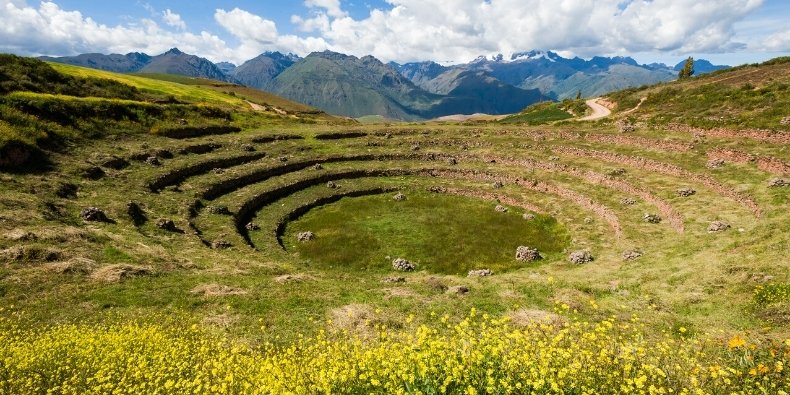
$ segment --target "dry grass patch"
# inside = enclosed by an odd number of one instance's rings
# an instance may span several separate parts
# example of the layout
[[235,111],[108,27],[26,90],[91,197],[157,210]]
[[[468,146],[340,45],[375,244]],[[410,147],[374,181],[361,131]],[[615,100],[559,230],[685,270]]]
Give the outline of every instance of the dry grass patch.
[[307,274],[301,273],[295,274],[287,274],[278,276],[274,278],[274,281],[281,284],[292,283],[298,283],[308,281],[315,280],[315,277]]
[[135,277],[153,275],[153,269],[148,266],[142,266],[127,264],[116,264],[114,265],[104,266],[92,272],[90,276],[93,280],[110,283],[117,283]]
[[249,292],[245,289],[212,283],[210,284],[202,284],[195,287],[189,293],[205,296],[219,296],[240,295],[244,295]]
[[534,324],[542,324],[561,325],[564,321],[560,315],[543,310],[535,309],[519,309],[508,313],[506,316],[510,318],[510,322],[515,326],[522,327],[527,327]]
[[97,266],[96,262],[88,258],[76,257],[78,258],[73,258],[66,261],[56,262],[50,263],[45,265],[45,268],[50,271],[59,274],[78,274],[85,275],[94,271]]

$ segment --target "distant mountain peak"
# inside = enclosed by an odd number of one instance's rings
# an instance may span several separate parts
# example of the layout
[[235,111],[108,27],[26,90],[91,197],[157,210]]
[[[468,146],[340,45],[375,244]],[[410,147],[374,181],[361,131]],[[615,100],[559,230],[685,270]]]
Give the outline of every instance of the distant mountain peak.
[[185,54],[177,48],[173,47],[175,48],[172,48],[166,52],[161,55],[180,55]]

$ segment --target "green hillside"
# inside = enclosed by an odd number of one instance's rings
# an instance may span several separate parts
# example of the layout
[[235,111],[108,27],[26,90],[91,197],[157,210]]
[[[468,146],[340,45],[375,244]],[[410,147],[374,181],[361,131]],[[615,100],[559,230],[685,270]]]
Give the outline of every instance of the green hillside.
[[652,86],[626,90],[608,95],[613,101],[617,102],[617,113],[623,113],[636,107],[642,98],[646,98],[639,108],[628,115],[650,123],[662,125],[670,123],[679,123],[700,128],[748,128],[790,131],[790,122],[782,122],[790,113],[790,58],[778,58],[761,64],[747,65],[715,72],[684,80]]

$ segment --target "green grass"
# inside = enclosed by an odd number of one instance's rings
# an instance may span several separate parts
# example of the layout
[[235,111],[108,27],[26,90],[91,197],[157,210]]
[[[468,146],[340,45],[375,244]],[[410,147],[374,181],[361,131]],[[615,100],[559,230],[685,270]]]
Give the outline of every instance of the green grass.
[[499,122],[506,124],[518,124],[539,125],[567,119],[573,117],[570,113],[561,107],[561,103],[546,102],[533,105],[529,107],[520,113],[505,118]]
[[[395,201],[389,194],[377,196],[344,199],[337,203],[312,211],[288,227],[285,239],[291,249],[316,265],[383,271],[389,270],[392,259],[402,257],[416,263],[419,269],[432,273],[463,274],[472,269],[489,268],[498,273],[531,265],[518,262],[514,259],[516,247],[523,245],[538,248],[549,261],[557,260],[568,241],[567,233],[554,219],[542,215],[531,221],[523,220],[521,211],[511,207],[507,213],[495,212],[493,203],[466,198],[409,191],[406,201]],[[308,230],[319,236],[313,242],[296,242],[296,233]]]

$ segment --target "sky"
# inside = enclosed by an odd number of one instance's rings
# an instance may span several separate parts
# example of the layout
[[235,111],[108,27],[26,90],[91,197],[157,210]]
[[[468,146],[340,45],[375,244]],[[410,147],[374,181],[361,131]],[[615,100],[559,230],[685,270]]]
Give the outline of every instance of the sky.
[[673,65],[688,56],[708,59],[718,64],[739,65],[790,55],[790,0],[350,0],[310,0],[298,1],[248,0],[226,1],[202,0],[138,0],[116,1],[76,0],[0,0],[0,51],[28,55],[64,56],[90,52],[109,53],[143,52],[155,55],[174,47],[218,62],[229,61],[238,65],[266,51],[277,51],[304,56],[314,51],[331,50],[357,56],[372,55],[383,61],[409,62],[431,60],[444,64],[464,63],[481,56],[505,55],[534,49],[555,51],[566,57],[631,56],[641,63],[660,62]]

